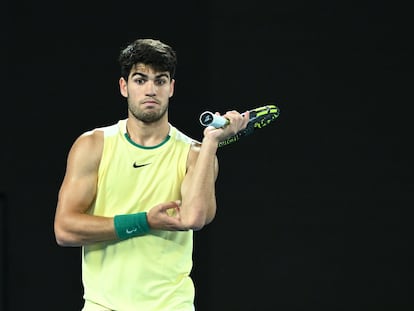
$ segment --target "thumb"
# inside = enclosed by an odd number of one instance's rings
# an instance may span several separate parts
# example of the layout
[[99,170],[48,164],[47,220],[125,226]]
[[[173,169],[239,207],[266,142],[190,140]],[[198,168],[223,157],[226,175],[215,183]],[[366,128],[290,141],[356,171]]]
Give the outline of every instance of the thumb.
[[181,202],[180,200],[176,200],[176,201],[165,202],[165,203],[160,204],[160,210],[165,211],[171,209],[179,209],[180,205],[181,207]]

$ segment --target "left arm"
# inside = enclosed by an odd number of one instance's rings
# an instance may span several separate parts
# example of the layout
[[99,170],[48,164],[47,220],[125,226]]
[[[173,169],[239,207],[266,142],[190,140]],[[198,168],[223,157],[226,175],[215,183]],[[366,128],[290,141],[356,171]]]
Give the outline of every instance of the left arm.
[[192,146],[188,158],[187,172],[181,187],[181,195],[182,197],[180,209],[181,220],[184,227],[189,229],[198,230],[213,220],[216,212],[216,205],[215,184],[218,174],[218,160],[216,154],[218,143],[214,140],[203,139],[202,144],[197,144]]
[[237,133],[245,128],[249,119],[248,111],[244,113],[244,117],[236,111],[229,111],[224,116],[230,120],[230,124],[223,128],[206,127],[204,131],[204,136],[201,144],[193,145],[189,154],[187,166],[187,173],[183,181],[181,188],[181,195],[182,197],[180,209],[180,216],[182,225],[187,229],[199,230],[214,219],[216,212],[216,201],[215,184],[219,170],[219,166],[216,153],[218,148],[218,143],[228,137]]

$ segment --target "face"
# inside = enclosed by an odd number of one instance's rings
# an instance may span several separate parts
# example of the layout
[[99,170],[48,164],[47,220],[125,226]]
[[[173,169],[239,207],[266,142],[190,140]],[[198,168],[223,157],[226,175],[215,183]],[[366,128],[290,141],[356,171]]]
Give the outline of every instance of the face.
[[156,72],[149,66],[142,64],[137,64],[132,68],[127,81],[121,77],[119,81],[121,95],[127,98],[129,114],[132,114],[133,117],[146,123],[156,122],[165,116],[168,109],[169,98],[173,95],[175,82],[172,78],[171,80],[168,72]]

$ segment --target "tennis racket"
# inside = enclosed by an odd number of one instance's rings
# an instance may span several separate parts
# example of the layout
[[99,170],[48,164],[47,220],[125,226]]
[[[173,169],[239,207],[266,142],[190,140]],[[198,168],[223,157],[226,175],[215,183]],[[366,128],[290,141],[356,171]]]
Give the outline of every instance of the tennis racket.
[[[243,137],[251,134],[255,131],[262,128],[266,127],[277,119],[280,113],[280,109],[276,106],[272,104],[269,104],[264,106],[253,109],[249,111],[249,121],[245,129],[239,132],[223,141],[219,142],[219,147],[225,146],[233,143],[239,141],[239,139]],[[211,112],[207,111],[200,114],[200,123],[204,126],[212,126],[217,128],[222,127],[228,124],[229,120],[221,116],[217,116]]]

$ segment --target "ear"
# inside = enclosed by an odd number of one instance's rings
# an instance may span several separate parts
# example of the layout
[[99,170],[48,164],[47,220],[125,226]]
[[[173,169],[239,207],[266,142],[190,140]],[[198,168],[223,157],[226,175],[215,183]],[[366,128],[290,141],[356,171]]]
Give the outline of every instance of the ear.
[[122,97],[123,95],[126,99],[128,96],[127,81],[122,77],[119,80],[119,84],[120,92],[122,95]]
[[170,91],[169,98],[171,98],[173,96],[174,92],[175,83],[175,79],[171,79],[170,87]]

